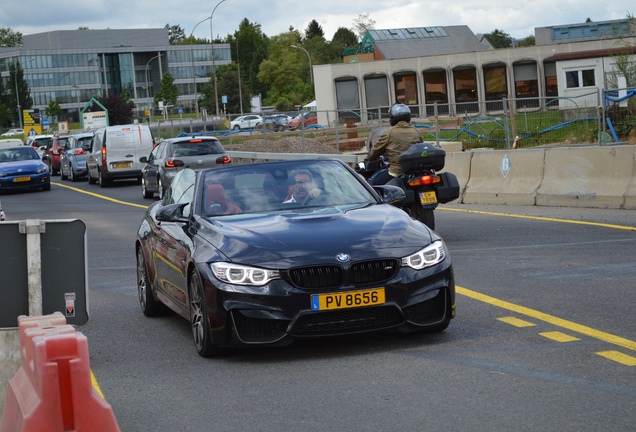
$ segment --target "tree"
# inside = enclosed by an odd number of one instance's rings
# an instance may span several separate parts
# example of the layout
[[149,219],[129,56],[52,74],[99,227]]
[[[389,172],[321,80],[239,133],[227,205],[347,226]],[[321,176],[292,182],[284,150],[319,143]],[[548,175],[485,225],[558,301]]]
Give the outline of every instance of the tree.
[[499,30],[495,29],[493,32],[485,34],[485,35],[495,48],[507,48],[512,47],[512,39],[509,34]]
[[241,21],[238,31],[228,37],[226,42],[230,43],[233,59],[240,67],[241,79],[242,83],[246,85],[251,95],[267,94],[268,86],[259,80],[258,75],[261,62],[269,57],[269,53],[270,39],[262,33],[261,25],[256,23],[252,23],[246,18]]
[[177,104],[178,92],[178,88],[176,84],[174,84],[174,76],[169,72],[165,72],[161,78],[159,91],[155,93],[153,99],[156,105],[161,101],[166,105],[170,105],[174,106]]
[[15,32],[9,28],[0,28],[0,47],[18,47],[22,46],[23,41],[22,40],[22,33],[18,32]]
[[183,29],[178,25],[172,25],[166,24],[164,28],[168,29],[169,45],[175,45],[180,44],[185,38],[185,33]]
[[530,35],[522,39],[517,42],[517,46],[521,47],[528,46],[534,46],[535,44],[535,37],[534,35]]
[[57,99],[52,99],[45,110],[45,114],[49,117],[53,117],[58,118],[63,114],[63,111]]
[[[234,61],[232,64],[219,66],[217,72],[217,93],[219,98],[220,108],[224,109],[226,113],[237,113],[241,112],[241,96],[243,110],[250,108],[250,96],[248,87],[241,80],[241,90],[239,93],[238,66]],[[216,112],[215,97],[213,79],[209,82],[202,86],[201,91],[202,95],[201,106],[205,107],[209,112]],[[221,103],[222,96],[227,96],[227,103],[224,107]]]
[[306,39],[310,39],[317,36],[320,37],[324,38],[324,32],[322,28],[319,24],[314,18],[308,25],[305,31],[305,37]]
[[335,32],[330,43],[330,47],[333,54],[330,63],[342,62],[343,52],[343,48],[353,47],[357,47],[358,43],[358,39],[355,33],[349,29],[344,27],[340,27]]
[[124,96],[111,93],[108,96],[97,99],[108,111],[108,116],[110,125],[130,124],[133,120],[135,106],[134,102],[128,100],[128,102]]
[[353,30],[357,35],[360,40],[362,40],[367,32],[374,29],[376,24],[375,20],[371,19],[368,13],[360,14],[356,18],[353,23]]

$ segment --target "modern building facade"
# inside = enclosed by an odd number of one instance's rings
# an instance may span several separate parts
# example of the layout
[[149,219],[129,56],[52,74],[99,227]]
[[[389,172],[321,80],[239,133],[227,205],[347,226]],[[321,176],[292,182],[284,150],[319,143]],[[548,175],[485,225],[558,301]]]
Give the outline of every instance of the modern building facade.
[[538,109],[553,98],[562,98],[549,107],[565,109],[575,104],[579,107],[595,108],[600,104],[599,95],[603,89],[612,88],[617,71],[615,66],[617,55],[628,55],[636,65],[636,31],[628,19],[613,21],[535,28],[536,46],[501,49],[490,48],[464,26],[385,30],[375,30],[368,32],[357,52],[346,53],[344,64],[314,65],[316,101],[319,113],[319,123],[328,124],[335,116],[328,117],[326,112],[338,111],[340,120],[347,117],[369,120],[386,116],[389,106],[397,102],[409,105],[416,116],[431,117],[436,109],[439,115],[458,116],[474,116],[500,113],[504,110],[503,98],[513,99],[517,109]]
[[5,88],[12,88],[9,78],[11,65],[19,62],[29,86],[34,105],[43,113],[50,101],[57,100],[71,121],[78,121],[80,109],[92,98],[102,97],[110,93],[120,94],[125,90],[128,96],[136,105],[142,117],[144,109],[153,108],[153,94],[158,90],[161,78],[165,72],[171,72],[179,89],[178,104],[187,112],[195,111],[195,98],[200,95],[200,86],[210,81],[213,67],[231,63],[231,53],[229,44],[200,45],[169,45],[167,28],[154,29],[119,29],[55,31],[23,36],[23,47],[0,48],[0,76],[4,81]]

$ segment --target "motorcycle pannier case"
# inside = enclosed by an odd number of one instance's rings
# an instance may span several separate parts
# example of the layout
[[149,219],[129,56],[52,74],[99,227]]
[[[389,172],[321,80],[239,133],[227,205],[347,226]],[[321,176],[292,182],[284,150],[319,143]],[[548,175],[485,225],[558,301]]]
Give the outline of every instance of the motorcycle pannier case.
[[436,184],[435,187],[437,198],[439,203],[447,203],[454,200],[458,198],[460,193],[460,188],[459,183],[456,176],[449,172],[446,172],[438,174],[441,180],[441,183]]
[[435,170],[435,171],[443,169],[445,162],[445,150],[428,143],[418,143],[412,145],[409,149],[405,151],[398,157],[398,161],[405,173],[410,173],[425,170]]

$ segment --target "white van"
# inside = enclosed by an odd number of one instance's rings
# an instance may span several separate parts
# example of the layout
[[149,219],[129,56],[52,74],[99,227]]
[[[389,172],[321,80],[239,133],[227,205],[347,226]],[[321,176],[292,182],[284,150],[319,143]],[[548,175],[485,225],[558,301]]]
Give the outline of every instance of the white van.
[[154,141],[150,128],[144,124],[130,124],[113,126],[97,129],[94,136],[91,150],[87,158],[88,182],[93,185],[99,181],[101,187],[108,186],[113,180],[135,178],[141,182],[141,171],[144,165],[139,161],[140,157],[148,155],[153,148]]

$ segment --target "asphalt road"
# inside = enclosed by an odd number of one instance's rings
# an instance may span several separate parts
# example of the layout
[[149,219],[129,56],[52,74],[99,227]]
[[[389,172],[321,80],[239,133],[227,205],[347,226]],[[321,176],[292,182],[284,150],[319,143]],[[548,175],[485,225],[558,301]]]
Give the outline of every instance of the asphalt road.
[[10,220],[81,218],[87,225],[87,252],[90,293],[90,320],[77,330],[88,336],[92,370],[123,431],[499,431],[634,431],[636,413],[636,211],[592,209],[448,205],[437,211],[437,229],[448,245],[454,263],[458,288],[457,316],[445,333],[437,335],[376,334],[299,343],[285,348],[236,350],[219,359],[200,359],[193,347],[188,322],[173,315],[152,319],[143,317],[136,300],[134,238],[146,204],[136,182],[118,182],[111,188],[61,181],[56,177],[51,191],[2,195],[2,205]]

